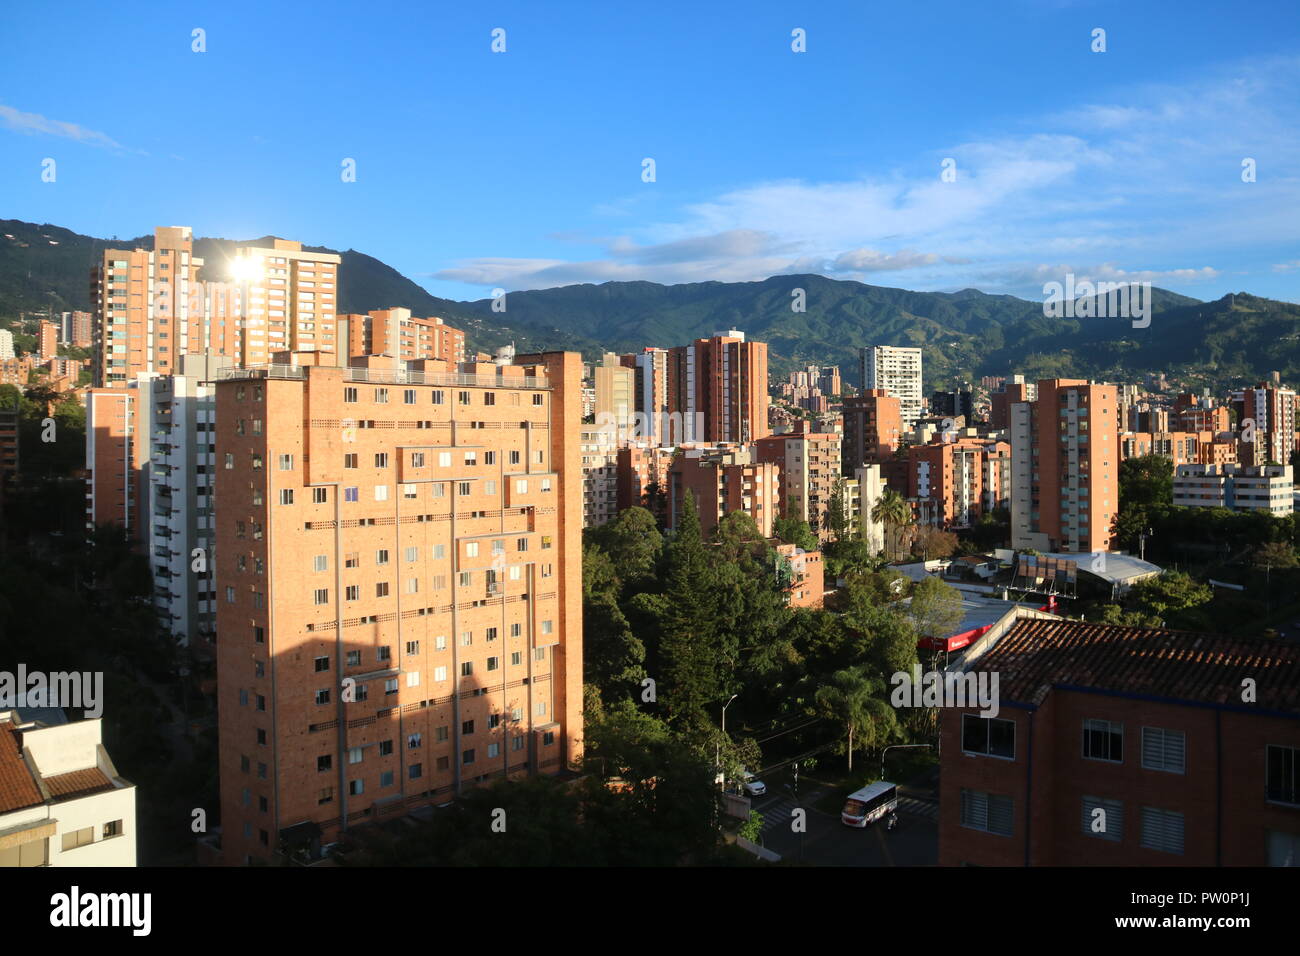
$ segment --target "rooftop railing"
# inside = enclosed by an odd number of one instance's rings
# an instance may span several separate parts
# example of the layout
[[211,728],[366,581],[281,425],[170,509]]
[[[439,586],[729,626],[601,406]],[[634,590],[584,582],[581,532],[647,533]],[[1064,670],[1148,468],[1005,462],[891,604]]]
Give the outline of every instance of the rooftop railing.
[[[468,373],[444,373],[389,369],[345,368],[342,369],[344,381],[373,384],[456,386],[549,390],[550,386],[545,379],[537,376],[508,377],[500,375],[487,375]],[[308,366],[270,364],[250,367],[229,367],[218,370],[216,377],[217,381],[232,380],[267,379],[305,380]]]

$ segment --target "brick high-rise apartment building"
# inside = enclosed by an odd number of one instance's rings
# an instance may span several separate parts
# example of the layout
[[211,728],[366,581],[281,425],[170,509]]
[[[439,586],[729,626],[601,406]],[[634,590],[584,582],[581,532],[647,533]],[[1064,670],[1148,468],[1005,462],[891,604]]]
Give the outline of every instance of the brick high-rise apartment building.
[[803,519],[824,542],[832,537],[829,514],[835,483],[841,476],[841,436],[834,433],[813,433],[800,431],[765,437],[756,442],[758,461],[776,463],[780,470],[780,487],[779,508],[781,514],[788,518]]
[[900,400],[884,389],[870,389],[844,400],[842,462],[844,473],[851,476],[861,465],[879,462],[891,457],[900,444],[903,429]]
[[229,262],[208,266],[225,274],[226,281],[199,281],[203,259],[194,256],[191,227],[158,227],[152,249],[106,249],[91,275],[90,297],[94,307],[95,385],[123,388],[141,372],[174,373],[183,354],[208,352],[250,365],[266,363],[274,350],[337,352],[335,312],[339,255],[302,250],[301,243],[273,238],[271,246],[239,248]]
[[742,511],[750,515],[764,538],[773,534],[773,523],[780,513],[780,467],[775,463],[754,461],[748,451],[734,446],[708,449],[696,448],[678,451],[668,471],[665,490],[668,526],[675,529],[681,516],[686,493],[694,496],[701,529],[704,535],[710,535],[725,516],[735,511]]
[[406,308],[391,308],[383,310],[373,310],[366,315],[347,314],[338,316],[338,341],[347,343],[347,355],[354,356],[387,354],[408,361],[435,359],[456,363],[466,361],[464,332],[447,325],[439,317],[415,318]]
[[[939,861],[944,866],[1233,866],[1296,865],[1300,860],[1300,647],[1285,641],[1065,621],[1020,608],[1012,622],[1001,622],[971,645],[949,672],[998,674],[999,713],[982,717],[978,706],[941,707]],[[1245,694],[1244,678],[1254,681]]]
[[1010,405],[1012,464],[1012,546],[1017,549],[1075,553],[1109,551],[1112,538],[1112,520],[1118,509],[1118,475],[1120,459],[1116,421],[1118,409],[1117,386],[1093,384],[1080,380],[1052,379],[1038,382],[1036,401]]
[[222,859],[230,864],[269,859],[282,840],[331,842],[350,825],[442,802],[481,781],[510,774],[557,772],[580,759],[582,689],[580,393],[583,363],[576,352],[517,356],[513,365],[424,362],[408,372],[392,357],[366,357],[347,368],[330,366],[324,354],[299,353],[292,364],[233,370],[216,385],[218,652]]
[[41,320],[38,327],[37,341],[39,358],[43,361],[56,357],[59,339],[59,325],[53,321]]
[[[1236,411],[1240,442],[1239,457],[1243,464],[1261,466],[1271,462],[1282,465],[1290,465],[1292,452],[1296,449],[1296,393],[1290,389],[1261,383],[1257,386],[1232,393],[1232,401]],[[1254,423],[1248,429],[1244,423],[1248,421]]]
[[[685,440],[713,443],[750,443],[768,435],[768,352],[766,343],[746,341],[743,331],[729,330],[714,333],[711,337],[698,339],[689,345],[676,347],[670,351],[669,372],[670,411],[680,413],[688,428]],[[703,424],[703,434],[690,432],[698,414]]]

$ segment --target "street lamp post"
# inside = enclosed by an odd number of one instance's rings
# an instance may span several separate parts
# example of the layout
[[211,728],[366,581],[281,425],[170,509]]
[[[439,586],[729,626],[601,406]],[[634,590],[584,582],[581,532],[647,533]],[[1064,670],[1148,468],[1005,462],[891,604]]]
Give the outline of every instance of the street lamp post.
[[[725,776],[723,773],[720,762],[720,741],[715,746],[715,765],[719,779],[718,782],[725,787]],[[738,694],[733,694],[723,706],[721,713],[721,733],[725,738],[725,716],[727,707],[738,697]]]
[[889,749],[904,749],[931,748],[935,745],[925,744],[914,744],[912,745],[892,745],[888,746],[882,750],[881,761],[880,779],[884,780],[885,757]]

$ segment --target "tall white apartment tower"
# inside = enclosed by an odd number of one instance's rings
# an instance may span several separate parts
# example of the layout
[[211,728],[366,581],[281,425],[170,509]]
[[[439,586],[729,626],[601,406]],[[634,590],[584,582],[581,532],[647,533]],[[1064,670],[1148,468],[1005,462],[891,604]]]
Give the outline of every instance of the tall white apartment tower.
[[900,400],[900,413],[904,429],[910,429],[924,413],[924,406],[922,386],[922,350],[918,348],[876,346],[861,348],[860,367],[863,389],[881,388]]

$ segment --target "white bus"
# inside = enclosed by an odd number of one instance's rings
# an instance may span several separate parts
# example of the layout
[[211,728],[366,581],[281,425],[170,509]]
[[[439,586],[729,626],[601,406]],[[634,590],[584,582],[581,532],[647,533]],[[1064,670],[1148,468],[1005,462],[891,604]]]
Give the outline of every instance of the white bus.
[[862,828],[896,810],[897,802],[897,788],[895,784],[884,781],[879,781],[849,795],[841,814],[841,820],[845,825]]

